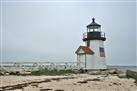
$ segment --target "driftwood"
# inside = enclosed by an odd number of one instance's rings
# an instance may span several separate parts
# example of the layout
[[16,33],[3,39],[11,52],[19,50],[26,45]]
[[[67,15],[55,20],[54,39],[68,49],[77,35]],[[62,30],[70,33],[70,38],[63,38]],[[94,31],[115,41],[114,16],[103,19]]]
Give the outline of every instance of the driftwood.
[[[21,83],[13,85],[4,86],[0,87],[0,91],[5,91],[10,90],[21,89],[28,86],[29,85],[36,86],[38,86],[39,83],[50,82],[52,81],[50,80],[54,80],[67,79],[74,79],[76,77],[64,77],[62,78],[54,78],[46,79],[38,81],[34,81]],[[36,84],[37,84],[38,85],[36,85]]]

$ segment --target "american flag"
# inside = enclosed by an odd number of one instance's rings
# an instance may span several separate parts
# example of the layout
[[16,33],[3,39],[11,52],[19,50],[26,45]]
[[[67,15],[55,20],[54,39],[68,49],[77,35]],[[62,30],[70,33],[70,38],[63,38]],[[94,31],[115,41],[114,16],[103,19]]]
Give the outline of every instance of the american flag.
[[100,57],[105,57],[105,55],[104,48],[102,47],[99,48],[100,53]]

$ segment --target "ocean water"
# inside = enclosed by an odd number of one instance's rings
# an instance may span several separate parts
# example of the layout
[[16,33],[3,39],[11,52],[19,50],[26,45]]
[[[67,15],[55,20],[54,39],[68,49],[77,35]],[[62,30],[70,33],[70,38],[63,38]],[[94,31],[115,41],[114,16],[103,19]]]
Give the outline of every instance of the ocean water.
[[108,70],[109,69],[113,68],[111,69],[116,68],[116,69],[126,72],[124,71],[129,70],[136,71],[137,73],[137,66],[107,66]]
[[[73,69],[77,68],[77,64],[74,62],[71,63],[71,62],[66,63],[68,62],[65,62],[61,63],[63,62],[55,63],[50,62],[52,63],[37,63],[31,62],[33,63],[20,64],[10,63],[0,64],[0,67],[21,67],[19,68],[24,67],[31,67],[31,68],[35,67],[33,68],[37,67],[52,68],[63,69],[67,67],[69,70],[69,68]],[[116,69],[115,68],[117,69],[126,72],[124,71],[129,70],[136,71],[137,73],[137,66],[116,66],[108,65],[107,68],[110,69],[114,69],[112,68]]]

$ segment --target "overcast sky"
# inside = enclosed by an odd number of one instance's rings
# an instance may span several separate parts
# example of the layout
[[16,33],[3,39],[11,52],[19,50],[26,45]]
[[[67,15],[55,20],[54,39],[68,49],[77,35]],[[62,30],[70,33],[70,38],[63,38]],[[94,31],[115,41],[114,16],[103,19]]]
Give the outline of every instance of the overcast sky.
[[2,46],[3,54],[2,61],[52,61],[52,62],[56,61],[60,62],[64,61],[71,62],[76,62],[76,56],[75,51],[80,45],[84,44],[82,40],[82,35],[86,30],[86,26],[92,21],[92,17],[95,17],[97,23],[101,24],[102,30],[106,35],[107,40],[105,42],[106,59],[108,65],[137,65],[136,56],[136,42],[137,44],[136,37],[136,2],[13,2],[9,2],[3,2],[2,5]]

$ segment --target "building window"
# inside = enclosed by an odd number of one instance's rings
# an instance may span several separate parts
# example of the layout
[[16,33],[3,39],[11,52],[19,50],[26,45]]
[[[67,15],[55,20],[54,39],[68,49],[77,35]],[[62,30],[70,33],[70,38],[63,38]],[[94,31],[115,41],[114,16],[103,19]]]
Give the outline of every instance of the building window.
[[105,52],[103,47],[99,47],[100,57],[105,57]]

